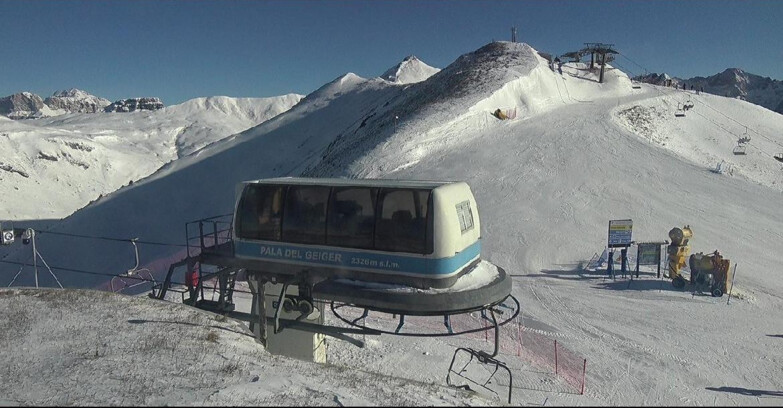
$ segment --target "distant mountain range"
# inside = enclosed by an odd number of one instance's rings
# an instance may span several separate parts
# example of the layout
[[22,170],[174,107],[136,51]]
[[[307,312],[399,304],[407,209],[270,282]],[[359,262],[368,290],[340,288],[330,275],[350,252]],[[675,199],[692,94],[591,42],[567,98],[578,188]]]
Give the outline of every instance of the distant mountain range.
[[658,85],[667,85],[679,87],[684,86],[688,89],[698,89],[708,93],[729,97],[739,98],[764,107],[779,113],[783,114],[783,81],[748,73],[738,68],[729,68],[722,72],[708,77],[696,77],[685,79],[670,76],[664,73],[653,73],[639,76],[632,78],[638,81]]
[[100,111],[104,107],[111,103],[109,100],[92,95],[84,91],[73,88],[68,90],[55,92],[52,96],[45,99],[43,103],[53,109],[61,109],[70,112],[93,113]]
[[125,112],[130,112],[138,110],[157,110],[165,107],[159,98],[133,98],[121,100],[113,103],[108,100],[78,89],[73,88],[68,90],[57,91],[50,97],[44,99],[34,93],[22,92],[0,98],[0,114],[13,119],[24,119],[56,116],[67,113]]

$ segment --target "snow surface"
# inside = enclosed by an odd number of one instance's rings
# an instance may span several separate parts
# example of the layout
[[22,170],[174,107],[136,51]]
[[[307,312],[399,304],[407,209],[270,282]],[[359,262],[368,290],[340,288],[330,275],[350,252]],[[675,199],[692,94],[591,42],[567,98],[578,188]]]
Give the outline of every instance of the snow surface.
[[381,78],[390,82],[398,84],[408,84],[420,82],[425,80],[434,74],[440,71],[440,69],[432,67],[423,62],[414,56],[412,55],[407,57],[402,61],[382,74]]
[[[243,180],[283,176],[371,177],[467,181],[475,194],[482,223],[482,256],[514,276],[513,294],[521,301],[526,332],[537,334],[588,360],[585,396],[550,378],[542,378],[534,363],[505,352],[499,356],[515,371],[514,405],[778,405],[782,387],[783,285],[779,255],[783,250],[783,166],[771,157],[783,151],[783,119],[777,113],[734,99],[672,91],[646,84],[634,91],[626,74],[609,67],[603,84],[582,64],[564,64],[561,77],[529,45],[497,42],[467,54],[424,81],[401,87],[379,78],[365,79],[349,73],[321,87],[284,114],[169,163],[151,176],[111,194],[51,227],[56,232],[107,237],[133,237],[161,243],[183,244],[185,221],[232,212],[235,185]],[[676,289],[648,273],[637,280],[611,279],[585,265],[605,248],[608,220],[633,218],[635,241],[664,241],[670,228],[689,224],[694,231],[691,253],[718,250],[737,267],[736,289],[742,296],[714,298]],[[453,349],[472,344],[470,338],[403,338],[386,336],[370,338],[365,349],[330,339],[329,359],[353,370],[442,385]],[[37,248],[52,266],[116,273],[133,265],[128,243],[39,234]],[[184,247],[140,244],[143,265],[159,273],[184,256]],[[306,379],[297,367],[269,383],[307,383],[311,389],[350,387],[328,374]],[[60,280],[70,287],[93,287],[104,282],[98,277],[58,270]],[[293,404],[338,405],[330,394],[292,395]],[[746,156],[735,156],[730,151],[747,124],[753,134]],[[11,368],[30,364],[37,354],[8,354]],[[353,403],[381,405],[400,403],[371,393]],[[29,247],[2,249],[9,260],[25,260]],[[490,114],[497,109],[516,110],[516,119],[501,121]],[[734,172],[721,174],[712,172],[718,159],[732,163]],[[695,102],[683,119],[673,116],[678,102]],[[11,276],[19,267],[2,265],[3,276]],[[31,382],[38,374],[21,372],[17,377]],[[29,270],[19,277],[23,285],[32,282]],[[78,379],[99,384],[99,376],[83,376]],[[41,400],[23,395],[22,403]],[[71,378],[68,370],[57,370],[62,377]]]
[[0,171],[0,192],[4,204],[0,209],[0,220],[21,219],[61,218],[106,194],[149,175],[168,162],[197,151],[209,144],[257,125],[287,110],[301,99],[300,95],[290,94],[271,98],[238,98],[220,97],[198,98],[154,112],[135,112],[124,114],[87,113],[81,114],[65,114],[52,118],[18,121],[0,121],[0,162],[18,171]]
[[464,274],[451,286],[447,288],[432,288],[422,289],[409,286],[353,280],[349,279],[338,279],[337,282],[365,288],[387,292],[432,294],[461,292],[479,288],[487,285],[496,280],[499,275],[499,271],[495,265],[485,261],[481,261],[470,270]]
[[317,405],[352,406],[371,405],[380,399],[390,406],[412,406],[490,405],[491,400],[438,384],[393,377],[344,366],[337,362],[324,366],[271,355],[255,342],[245,326],[231,319],[186,306],[140,297],[132,297],[105,292],[70,290],[1,289],[0,306],[5,312],[0,324],[3,346],[0,355],[5,367],[0,372],[0,405],[122,405],[126,406],[149,405],[251,405],[310,406]]

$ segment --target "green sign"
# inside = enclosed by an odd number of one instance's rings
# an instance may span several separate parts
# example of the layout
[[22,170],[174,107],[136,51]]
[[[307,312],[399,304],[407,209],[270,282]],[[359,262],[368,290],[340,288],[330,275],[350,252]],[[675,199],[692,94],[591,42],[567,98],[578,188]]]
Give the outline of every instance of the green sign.
[[657,243],[640,243],[638,247],[638,251],[637,256],[639,265],[658,265],[660,261],[661,253],[661,244]]

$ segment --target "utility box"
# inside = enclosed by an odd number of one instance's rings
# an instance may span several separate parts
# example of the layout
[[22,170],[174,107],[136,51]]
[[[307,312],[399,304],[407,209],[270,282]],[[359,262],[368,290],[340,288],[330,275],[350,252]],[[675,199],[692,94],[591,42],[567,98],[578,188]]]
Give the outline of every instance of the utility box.
[[[322,334],[303,331],[290,328],[285,328],[278,333],[274,333],[274,324],[268,324],[266,334],[266,350],[273,354],[280,355],[306,361],[325,364],[327,352],[326,336]],[[282,285],[267,283],[264,288],[265,296],[264,303],[267,317],[274,318]],[[302,319],[303,322],[320,325],[324,325],[324,316],[323,305],[316,305],[320,311],[319,316],[313,320]],[[300,315],[299,311],[288,312],[281,310],[279,319],[296,320]],[[289,285],[286,295],[298,296],[298,287],[294,285]]]
[[0,222],[0,244],[4,245],[8,245],[13,244],[15,238],[15,234],[13,229],[13,225],[5,222],[5,227],[10,225],[10,229],[3,230],[4,223]]

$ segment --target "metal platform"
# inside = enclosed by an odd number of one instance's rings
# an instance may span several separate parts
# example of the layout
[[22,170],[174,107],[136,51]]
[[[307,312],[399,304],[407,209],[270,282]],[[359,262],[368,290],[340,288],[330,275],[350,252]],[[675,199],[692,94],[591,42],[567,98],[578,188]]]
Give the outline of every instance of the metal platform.
[[313,286],[312,293],[314,298],[339,302],[365,309],[387,313],[415,316],[432,316],[465,313],[489,308],[505,300],[511,292],[512,280],[503,269],[484,260],[465,273],[450,289],[435,289],[423,290],[401,285],[388,285],[341,279],[323,281]]
[[[400,323],[394,334],[399,334],[406,316],[443,316],[449,335],[453,335],[449,322],[449,316],[477,311],[490,312],[511,297],[516,304],[514,317],[519,311],[519,304],[511,295],[512,279],[503,269],[484,260],[475,260],[458,275],[448,287],[437,286],[421,288],[421,280],[414,286],[401,281],[391,283],[376,274],[360,275],[353,271],[349,276],[334,268],[320,268],[239,258],[235,257],[229,214],[186,223],[187,257],[171,265],[164,282],[154,286],[150,297],[164,299],[176,275],[197,272],[198,278],[195,285],[188,288],[189,296],[184,302],[199,308],[234,316],[245,315],[235,311],[233,302],[234,284],[240,275],[247,279],[253,296],[253,310],[245,319],[251,322],[251,327],[257,340],[266,343],[266,322],[271,318],[275,335],[287,327],[334,336],[340,335],[341,329],[305,323],[315,304],[330,304],[336,315],[335,307],[363,308],[365,314],[370,311],[399,315]],[[277,301],[268,305],[264,304],[266,284],[281,284]],[[217,301],[207,300],[204,295],[204,282],[216,278]],[[384,331],[354,325],[354,330],[359,329],[364,333],[380,334]],[[297,295],[287,294],[289,285],[296,288]],[[274,308],[274,316],[268,316],[266,311]],[[506,324],[506,320],[494,326]],[[482,327],[474,330],[488,330]]]
[[[493,353],[462,347],[456,349],[445,381],[452,387],[451,374],[467,380],[465,368],[474,361],[494,370],[486,381],[474,382],[485,389],[500,368],[509,373],[508,401],[511,401],[512,375],[506,364],[497,359],[499,348],[499,327],[513,320],[520,312],[519,301],[511,295],[512,280],[504,269],[477,257],[457,274],[446,279],[430,279],[418,277],[409,284],[403,274],[385,276],[358,270],[347,271],[340,268],[267,261],[255,259],[237,258],[230,214],[186,223],[187,257],[170,265],[165,281],[153,286],[151,297],[165,300],[167,290],[181,291],[171,288],[175,275],[197,274],[197,280],[191,275],[187,291],[182,291],[183,303],[248,322],[254,339],[276,353],[310,361],[325,361],[323,334],[363,347],[365,342],[351,335],[451,336],[495,329]],[[362,317],[366,317],[369,311],[399,315],[399,323],[394,331],[364,326],[364,319],[348,320],[336,310],[342,307],[364,309]],[[422,333],[401,332],[407,316],[442,316],[445,330]],[[482,325],[455,333],[449,320],[455,315],[479,311],[484,318],[491,318],[491,325]],[[234,286],[237,279],[247,279],[252,297],[250,313],[237,311],[233,302]],[[349,326],[343,327],[324,325],[323,314],[328,303],[336,317]],[[216,279],[217,302],[204,296],[204,282]],[[457,355],[467,353],[470,358],[464,368],[454,367]],[[276,299],[267,303],[267,289]],[[282,330],[292,330],[281,337]],[[504,315],[499,322],[495,314]],[[514,304],[510,307],[506,304],[507,300]]]

